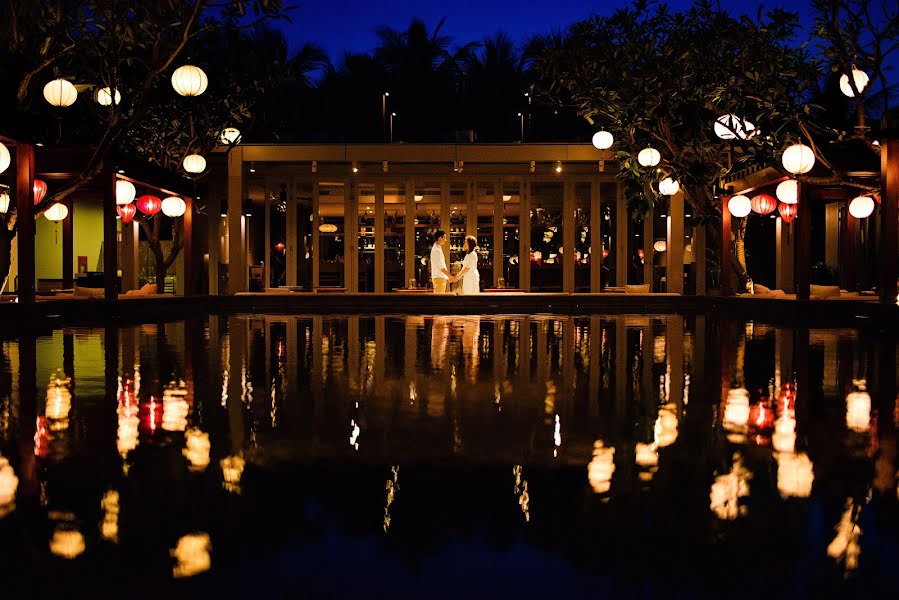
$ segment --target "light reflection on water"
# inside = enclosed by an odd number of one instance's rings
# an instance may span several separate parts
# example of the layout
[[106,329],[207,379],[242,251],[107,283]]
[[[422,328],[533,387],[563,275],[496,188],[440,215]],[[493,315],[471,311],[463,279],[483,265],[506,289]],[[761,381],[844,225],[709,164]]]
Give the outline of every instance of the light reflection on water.
[[[398,574],[400,590],[422,568],[439,577],[450,564],[467,565],[471,551],[556,575],[577,569],[568,591],[577,594],[594,577],[616,588],[629,573],[648,578],[656,592],[677,581],[681,592],[698,591],[703,580],[680,568],[700,559],[713,566],[703,577],[724,581],[735,569],[766,568],[757,585],[790,577],[822,590],[835,582],[873,591],[898,576],[885,566],[899,554],[895,433],[899,404],[884,361],[896,361],[896,349],[865,332],[846,330],[791,331],[758,324],[675,316],[348,317],[251,315],[103,330],[60,329],[29,344],[3,341],[0,368],[0,457],[0,516],[0,545],[25,575],[45,571],[57,557],[88,565],[117,564],[122,578],[145,577],[155,584],[198,577],[214,589],[232,573],[266,572],[272,590],[290,579],[281,568],[285,552],[302,557],[302,573],[344,569],[338,556],[364,540],[372,548],[360,560]],[[650,574],[636,568],[649,541],[669,562]],[[22,549],[22,538],[43,537],[48,554]],[[360,581],[343,581],[330,591],[370,590]],[[438,596],[467,588],[459,584],[437,591]]]

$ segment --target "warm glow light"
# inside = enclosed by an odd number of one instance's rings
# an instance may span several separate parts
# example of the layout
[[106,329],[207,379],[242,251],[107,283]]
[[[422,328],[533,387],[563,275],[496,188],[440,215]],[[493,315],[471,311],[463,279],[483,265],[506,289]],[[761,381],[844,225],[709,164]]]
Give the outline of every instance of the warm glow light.
[[44,212],[45,219],[46,218],[52,222],[58,222],[64,220],[68,215],[68,209],[63,203],[55,203]]
[[154,215],[160,211],[161,207],[161,201],[158,197],[151,195],[143,195],[136,200],[136,206],[141,212],[149,216]]
[[414,201],[419,202],[423,200],[424,196],[422,195],[417,194],[415,195],[414,196]]
[[606,131],[597,131],[592,137],[592,143],[597,149],[604,150],[610,148],[614,142],[614,138],[612,134]]
[[208,85],[208,80],[206,74],[201,68],[191,65],[185,65],[175,70],[171,78],[172,86],[178,94],[189,97],[201,95],[206,89]]
[[798,204],[787,204],[783,203],[778,206],[778,211],[782,219],[785,223],[789,223],[793,221],[796,217],[798,213]]
[[556,161],[554,167],[555,172],[557,173],[561,173],[562,171],[562,165],[561,161]]
[[170,382],[163,390],[163,405],[162,428],[167,431],[184,431],[187,427],[187,418],[189,411],[189,406],[186,400],[188,392],[187,388],[183,380]]
[[775,194],[779,200],[785,204],[797,204],[798,200],[798,182],[792,179],[788,179],[778,184]]
[[0,456],[0,519],[11,513],[15,508],[15,499],[19,481],[12,467],[6,458]]
[[162,200],[161,209],[164,214],[169,217],[174,218],[182,216],[186,210],[186,204],[184,200],[177,196],[171,196]]
[[67,559],[74,559],[83,553],[85,549],[85,541],[81,532],[66,525],[60,525],[55,530],[52,538],[50,542],[50,551],[55,555]]
[[223,484],[224,489],[230,492],[240,494],[240,483],[245,464],[244,459],[240,456],[235,455],[226,457],[219,462],[222,470]]
[[733,456],[733,465],[730,472],[716,477],[711,487],[710,494],[710,508],[720,520],[734,520],[739,516],[744,515],[749,511],[746,505],[740,505],[740,498],[749,497],[749,482],[752,474],[743,466],[741,455],[736,452]]
[[113,104],[113,102],[117,105],[121,102],[121,93],[116,89],[113,93],[110,87],[104,87],[97,90],[96,101],[102,106],[109,106]]
[[849,212],[855,219],[863,219],[868,217],[872,214],[875,207],[875,201],[869,196],[859,196],[852,200],[849,205]]
[[182,452],[183,456],[187,459],[190,464],[191,471],[199,472],[205,470],[210,462],[210,451],[211,445],[208,434],[197,428],[194,428],[187,431],[185,435],[185,447]]
[[211,568],[211,559],[210,554],[211,544],[209,535],[203,532],[188,534],[180,538],[175,549],[170,552],[171,556],[176,559],[177,563],[173,569],[173,577],[178,578],[191,577],[200,573],[207,571]]
[[793,174],[803,174],[809,172],[813,167],[816,161],[813,150],[809,146],[799,143],[791,146],[786,149],[782,156],[782,164],[787,171]]
[[206,169],[206,161],[204,157],[198,154],[193,154],[186,156],[183,160],[182,165],[185,171],[196,174],[201,173]]
[[319,231],[323,233],[336,233],[338,229],[337,224],[330,224],[326,223],[319,226]]
[[659,152],[653,148],[647,147],[639,152],[637,159],[639,164],[644,167],[654,167],[659,164],[661,160],[661,156]]
[[727,397],[725,401],[725,407],[723,420],[725,430],[732,432],[738,432],[743,430],[748,424],[750,411],[749,406],[749,396],[748,391],[744,388],[736,388],[728,391]]
[[660,181],[658,185],[659,193],[666,196],[672,196],[678,193],[680,189],[679,182],[669,177],[667,177]]
[[232,127],[228,127],[223,130],[219,137],[219,141],[224,144],[231,144],[231,145],[239,143],[241,136],[241,132],[237,129]]
[[732,216],[740,218],[745,217],[751,212],[751,202],[748,197],[741,195],[735,195],[728,202],[728,209]]
[[502,197],[504,202],[507,202],[511,200],[512,199],[512,195],[503,195]]
[[870,427],[871,413],[871,396],[863,389],[849,393],[846,398],[846,424],[848,429],[856,432],[863,433],[868,431]]
[[34,179],[33,185],[34,205],[38,205],[42,201],[46,194],[47,190],[47,184],[42,180],[38,179]]
[[[869,82],[869,76],[864,72],[852,66],[852,74],[855,86],[859,93],[863,93]],[[839,83],[841,92],[848,97],[853,98],[855,94],[850,83],[849,78],[847,74],[843,74],[840,78]]]
[[5,188],[4,190],[0,191],[0,214],[7,214],[10,202],[10,197],[8,192]]
[[67,107],[72,105],[77,99],[77,91],[74,85],[65,79],[60,78],[49,82],[43,87],[43,94],[46,101],[53,106],[58,107]]
[[116,208],[117,213],[121,219],[122,223],[126,224],[130,224],[136,214],[137,210],[136,206],[133,204],[128,204],[124,205],[118,206]]
[[714,129],[716,136],[723,140],[744,139],[751,137],[756,127],[752,123],[733,114],[721,115],[715,122]]
[[601,440],[597,440],[594,444],[592,461],[588,464],[588,481],[595,493],[600,494],[609,492],[611,486],[611,482],[615,469],[614,459],[615,447],[605,447]]
[[0,141],[0,174],[6,171],[11,163],[11,156],[9,151],[7,147]]
[[134,185],[129,181],[121,179],[117,179],[115,188],[116,198],[116,205],[123,205],[130,204],[134,199],[136,195],[136,190]]
[[810,496],[814,479],[813,464],[805,453],[796,454],[788,453],[781,453],[777,455],[778,465],[777,485],[779,491],[783,497],[796,497],[805,498]]
[[768,215],[774,212],[777,207],[777,200],[773,197],[767,194],[761,193],[752,198],[751,203],[751,210],[761,215]]
[[654,243],[653,248],[655,252],[661,253],[667,251],[667,244],[665,240],[659,240]]

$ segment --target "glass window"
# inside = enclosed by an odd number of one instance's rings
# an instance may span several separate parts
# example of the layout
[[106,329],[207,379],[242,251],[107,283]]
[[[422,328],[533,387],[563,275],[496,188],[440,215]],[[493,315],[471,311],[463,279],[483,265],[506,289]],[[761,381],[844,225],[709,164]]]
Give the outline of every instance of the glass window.
[[375,188],[373,184],[359,184],[358,189],[359,190],[357,211],[358,225],[358,293],[374,292],[375,233]]
[[563,183],[533,183],[532,188],[531,233],[530,247],[531,281],[531,291],[548,292],[562,292],[562,265],[560,249],[563,235],[562,224],[563,196]]
[[321,183],[319,189],[319,213],[320,217],[318,258],[319,262],[319,286],[344,286],[344,228],[345,186],[341,184]]
[[643,232],[644,234],[644,223],[643,219],[634,220],[628,218],[628,240],[629,252],[628,277],[626,282],[619,282],[623,285],[624,283],[633,284],[640,284],[644,283],[644,264],[646,259]]
[[575,183],[575,220],[574,250],[575,272],[575,292],[590,292],[590,263],[592,250],[590,232],[591,204],[591,183]]
[[601,286],[604,288],[610,285],[617,285],[622,286],[626,283],[624,274],[618,274],[616,266],[616,253],[615,246],[617,207],[617,185],[612,182],[602,182],[600,186],[600,192],[602,212],[601,227],[602,253]]
[[405,276],[405,213],[406,189],[404,184],[386,183],[384,194],[384,228],[385,254],[384,258],[385,272],[385,291],[391,291],[398,288],[406,287]]
[[520,262],[519,258],[520,242],[520,216],[521,196],[520,183],[505,183],[503,189],[503,216],[502,220],[503,234],[502,259],[502,274],[504,287],[520,288]]
[[431,287],[430,268],[429,262],[431,248],[434,242],[434,233],[441,228],[441,218],[440,214],[441,198],[440,184],[435,182],[416,185],[414,197],[415,203],[415,278],[420,287]]
[[493,261],[494,253],[493,249],[494,219],[494,183],[479,183],[476,188],[477,192],[476,198],[477,204],[477,242],[479,249],[478,268],[480,275],[480,284],[482,290],[493,286]]
[[312,223],[313,187],[311,182],[297,184],[296,189],[297,235],[297,247],[288,250],[296,254],[296,265],[297,271],[296,284],[306,290],[311,290],[312,274],[311,248],[312,242],[311,231]]
[[270,244],[268,249],[269,271],[269,287],[279,287],[287,284],[286,277],[287,242],[286,237],[287,183],[277,183],[265,191],[269,194],[269,203],[270,227],[269,236]]

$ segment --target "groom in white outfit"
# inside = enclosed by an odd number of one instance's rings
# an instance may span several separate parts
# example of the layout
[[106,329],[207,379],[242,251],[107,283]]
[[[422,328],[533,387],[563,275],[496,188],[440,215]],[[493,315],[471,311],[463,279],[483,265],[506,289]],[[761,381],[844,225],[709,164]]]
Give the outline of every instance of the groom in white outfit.
[[435,231],[435,242],[431,250],[430,258],[431,276],[433,284],[434,293],[447,293],[447,282],[455,282],[456,278],[448,271],[445,256],[442,247],[446,242],[446,233],[442,230]]

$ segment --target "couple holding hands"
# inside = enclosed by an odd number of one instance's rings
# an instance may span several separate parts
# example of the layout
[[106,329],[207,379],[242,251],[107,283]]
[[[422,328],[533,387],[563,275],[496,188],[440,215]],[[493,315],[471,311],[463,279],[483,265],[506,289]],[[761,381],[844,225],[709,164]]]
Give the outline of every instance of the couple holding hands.
[[430,258],[431,276],[435,293],[447,293],[447,282],[454,283],[462,279],[462,294],[468,295],[480,293],[479,273],[477,268],[478,250],[476,237],[470,235],[466,237],[464,242],[466,253],[462,263],[462,268],[458,274],[454,276],[448,271],[443,247],[446,243],[446,233],[442,230],[437,230],[434,237],[436,241],[432,247]]

